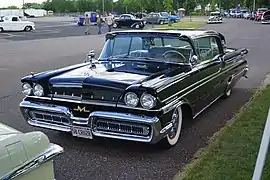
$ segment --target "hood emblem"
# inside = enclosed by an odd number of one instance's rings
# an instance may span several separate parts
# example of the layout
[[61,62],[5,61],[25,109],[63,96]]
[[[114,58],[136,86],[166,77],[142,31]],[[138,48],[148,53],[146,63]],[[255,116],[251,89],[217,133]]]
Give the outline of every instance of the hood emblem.
[[82,112],[89,113],[90,111],[85,108],[87,107],[83,107],[77,106],[78,107],[72,110]]

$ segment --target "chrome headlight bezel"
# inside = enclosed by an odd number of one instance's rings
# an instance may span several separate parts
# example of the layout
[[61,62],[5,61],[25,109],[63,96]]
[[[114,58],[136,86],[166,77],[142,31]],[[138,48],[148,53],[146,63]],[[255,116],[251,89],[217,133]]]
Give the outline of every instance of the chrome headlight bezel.
[[[27,96],[31,95],[33,93],[33,89],[31,85],[28,83],[23,83],[22,86],[22,93]],[[25,88],[26,85],[28,88]],[[28,89],[28,94],[27,92]]]
[[[124,101],[127,106],[132,107],[136,107],[138,105],[139,101],[139,99],[136,93],[132,92],[127,92],[124,97]],[[132,100],[135,102],[130,102],[130,100]]]
[[[145,109],[151,109],[156,106],[157,101],[156,97],[155,97],[152,95],[148,93],[143,93],[141,97],[140,98],[140,102],[141,106]],[[148,102],[144,102],[146,97],[147,99],[148,97]],[[150,99],[151,103],[150,105],[145,104],[150,102],[149,101]]]
[[35,84],[33,88],[33,93],[34,95],[39,97],[44,96],[44,88],[39,84]]

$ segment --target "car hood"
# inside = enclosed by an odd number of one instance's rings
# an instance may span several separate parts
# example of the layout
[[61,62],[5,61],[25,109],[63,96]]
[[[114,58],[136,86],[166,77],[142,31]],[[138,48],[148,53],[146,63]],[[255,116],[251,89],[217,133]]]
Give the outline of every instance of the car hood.
[[138,63],[135,61],[131,62],[115,62],[111,63],[107,62],[96,63],[94,68],[91,68],[90,65],[78,68],[54,77],[50,78],[49,81],[52,87],[53,95],[57,91],[59,92],[61,88],[65,87],[64,93],[66,94],[71,91],[72,87],[83,87],[85,93],[89,91],[94,94],[114,94],[115,99],[121,95],[129,86],[136,84],[140,86],[141,83],[149,79],[152,79],[156,77],[164,74],[164,72],[168,70],[168,66],[164,65],[161,63]]
[[16,134],[20,134],[21,132],[15,129],[1,123],[0,124],[0,137],[1,135]]

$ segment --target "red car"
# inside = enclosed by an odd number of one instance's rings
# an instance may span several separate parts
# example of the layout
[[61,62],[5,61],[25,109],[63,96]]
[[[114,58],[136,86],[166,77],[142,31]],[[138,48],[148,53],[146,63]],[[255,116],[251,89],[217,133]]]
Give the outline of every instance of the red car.
[[255,14],[255,19],[256,21],[260,21],[262,16],[264,12],[268,11],[268,8],[259,8],[257,11],[256,16]]

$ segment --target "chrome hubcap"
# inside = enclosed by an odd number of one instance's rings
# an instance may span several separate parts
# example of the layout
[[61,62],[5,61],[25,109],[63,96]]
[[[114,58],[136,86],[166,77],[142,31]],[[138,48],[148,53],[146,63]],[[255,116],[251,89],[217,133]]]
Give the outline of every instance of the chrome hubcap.
[[172,139],[176,136],[179,124],[179,115],[177,110],[176,109],[172,116],[172,126],[171,130],[168,135],[169,138]]

